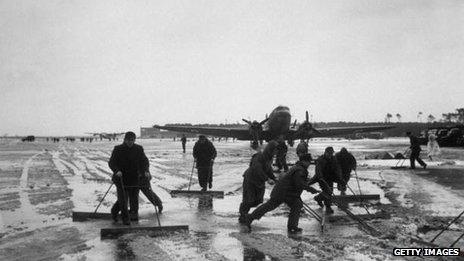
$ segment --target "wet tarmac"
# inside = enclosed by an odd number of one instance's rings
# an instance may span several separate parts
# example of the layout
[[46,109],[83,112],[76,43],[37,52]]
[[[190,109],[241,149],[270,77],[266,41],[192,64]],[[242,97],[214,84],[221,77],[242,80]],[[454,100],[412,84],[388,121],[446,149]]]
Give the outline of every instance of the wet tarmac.
[[[399,160],[365,160],[370,155],[385,152],[403,152],[408,146],[407,139],[360,140],[350,141],[344,140],[316,139],[309,144],[312,155],[320,155],[326,146],[332,146],[337,150],[344,146],[354,153],[359,165],[357,173],[363,194],[380,194],[380,202],[371,202],[367,207],[370,213],[387,212],[391,218],[365,221],[380,232],[382,236],[373,236],[363,231],[356,222],[346,219],[327,223],[323,232],[318,221],[304,213],[300,219],[303,234],[287,234],[286,225],[289,209],[284,204],[254,223],[251,232],[238,224],[238,209],[241,199],[242,175],[253,153],[248,142],[215,142],[218,154],[214,167],[213,189],[224,191],[224,199],[213,199],[209,197],[171,198],[169,190],[187,189],[192,171],[192,140],[187,143],[187,154],[181,153],[180,143],[169,140],[136,140],[143,146],[150,161],[151,181],[154,190],[164,202],[164,210],[160,217],[161,225],[189,225],[189,232],[127,234],[116,239],[100,240],[100,229],[112,226],[111,221],[99,220],[72,223],[71,211],[93,212],[110,185],[111,172],[107,164],[112,148],[121,142],[60,143],[0,141],[0,260],[251,260],[399,260],[392,255],[392,248],[415,246],[410,241],[411,237],[430,239],[454,217],[463,210],[464,150],[442,148],[443,155],[434,162],[426,161],[429,167],[425,170],[391,169]],[[140,221],[133,226],[157,226],[154,208],[142,194],[140,200]],[[436,241],[445,247],[455,240],[463,230],[462,219]],[[114,186],[100,207],[99,212],[108,212],[116,198]],[[311,194],[303,193],[302,198],[311,208],[321,213]],[[356,214],[367,214],[362,204],[350,204],[350,210]],[[294,148],[290,148],[288,162],[294,162],[296,158]],[[349,185],[357,194],[358,186],[354,177],[350,181]],[[334,216],[347,216],[341,209],[335,208]],[[192,189],[200,189],[194,172]],[[271,187],[267,186],[265,199],[269,197]],[[456,246],[463,248],[464,242],[458,242]],[[310,174],[314,174],[314,166],[310,166]]]

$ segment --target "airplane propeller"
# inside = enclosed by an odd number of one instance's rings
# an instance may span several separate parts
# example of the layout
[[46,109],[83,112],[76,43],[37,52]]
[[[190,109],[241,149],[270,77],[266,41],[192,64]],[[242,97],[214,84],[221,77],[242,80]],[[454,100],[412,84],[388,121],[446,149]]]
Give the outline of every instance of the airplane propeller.
[[312,133],[315,133],[320,134],[320,132],[316,129],[313,126],[310,122],[309,119],[309,113],[307,110],[305,113],[305,121],[299,125],[297,132],[299,134],[304,137],[310,137]]
[[294,120],[296,121],[294,121],[292,129],[294,129],[295,128],[297,123],[297,119]]
[[262,142],[261,132],[263,131],[263,126],[269,119],[267,116],[263,121],[259,122],[255,120],[252,122],[248,120],[244,119],[241,120],[245,122],[249,125],[249,132],[253,139],[252,141],[252,145],[253,147],[257,147],[259,141],[261,144]]

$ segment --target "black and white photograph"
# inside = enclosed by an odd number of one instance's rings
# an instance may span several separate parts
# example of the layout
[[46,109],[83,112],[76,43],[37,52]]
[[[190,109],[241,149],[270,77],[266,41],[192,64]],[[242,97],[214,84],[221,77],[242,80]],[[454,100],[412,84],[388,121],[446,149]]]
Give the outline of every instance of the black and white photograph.
[[0,0],[0,260],[62,260],[66,261],[157,260],[345,260],[358,261],[403,260],[464,260],[464,0],[336,0],[332,1],[154,0],[78,0]]

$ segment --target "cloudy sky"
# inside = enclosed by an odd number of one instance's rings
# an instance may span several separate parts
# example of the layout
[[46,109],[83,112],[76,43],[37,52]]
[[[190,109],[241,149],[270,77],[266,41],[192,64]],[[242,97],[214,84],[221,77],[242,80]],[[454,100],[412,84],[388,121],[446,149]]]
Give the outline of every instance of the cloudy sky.
[[393,0],[325,1],[263,1],[219,0],[177,1],[132,0],[124,1],[53,0],[45,1],[21,0],[0,0],[0,134],[79,135],[85,132],[138,130],[140,125],[147,126],[172,122],[210,123],[235,122],[244,117],[261,120],[277,105],[288,105],[296,119],[303,119],[305,109],[318,121],[381,121],[386,113],[403,114],[403,121],[415,120],[419,111],[437,116],[464,106],[464,1]]

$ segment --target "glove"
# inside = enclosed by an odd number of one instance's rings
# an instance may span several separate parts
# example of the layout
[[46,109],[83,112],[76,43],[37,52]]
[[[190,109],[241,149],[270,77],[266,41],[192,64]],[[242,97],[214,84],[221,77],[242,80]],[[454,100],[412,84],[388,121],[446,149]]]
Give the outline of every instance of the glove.
[[271,179],[270,179],[267,181],[269,185],[274,185],[275,183],[275,181]]
[[306,190],[312,194],[320,193],[320,191],[312,187],[308,187]]

